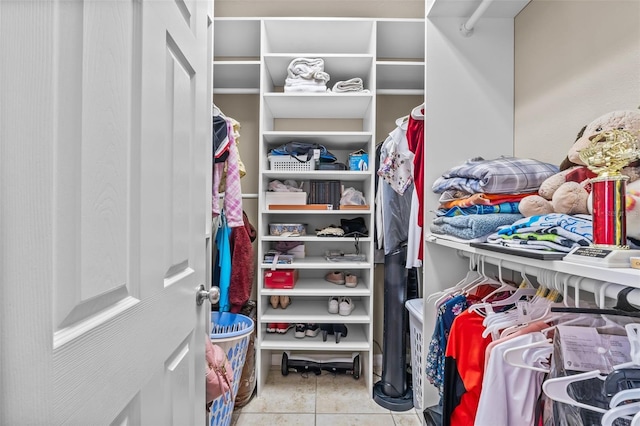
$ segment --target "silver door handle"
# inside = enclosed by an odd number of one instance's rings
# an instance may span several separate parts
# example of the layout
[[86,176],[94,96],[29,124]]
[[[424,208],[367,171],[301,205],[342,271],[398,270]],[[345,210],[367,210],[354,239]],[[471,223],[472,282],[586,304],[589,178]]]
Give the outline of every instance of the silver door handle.
[[219,302],[220,296],[220,292],[219,287],[212,286],[210,290],[206,290],[203,284],[201,284],[197,291],[196,296],[196,302],[198,306],[202,305],[204,301],[208,299],[211,304],[215,304]]

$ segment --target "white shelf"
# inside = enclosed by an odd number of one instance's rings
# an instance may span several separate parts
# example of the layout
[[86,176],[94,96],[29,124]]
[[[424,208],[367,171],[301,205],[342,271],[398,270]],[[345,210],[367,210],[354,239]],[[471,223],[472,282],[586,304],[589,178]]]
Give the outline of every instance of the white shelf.
[[[330,88],[338,81],[342,81],[357,77],[362,78],[365,90],[370,88],[370,83],[371,67],[374,59],[372,54],[344,54],[316,53],[313,58],[322,58],[324,62],[324,71],[328,73],[330,77],[327,87]],[[293,54],[264,55],[264,62],[273,85],[280,87],[284,86],[287,75],[288,66],[293,59],[310,56],[301,53]]]
[[[332,262],[327,260],[323,257],[315,256],[308,256],[301,259],[294,259],[293,264],[280,264],[276,265],[276,269],[338,269],[342,270],[351,269],[368,269],[371,267],[372,263],[368,261],[358,262]],[[271,269],[273,265],[269,263],[262,263],[258,265],[262,269]]]
[[329,131],[265,131],[262,135],[264,143],[270,146],[278,146],[294,139],[303,142],[314,142],[322,144],[328,148],[338,146],[348,149],[358,149],[370,142],[373,136],[373,132],[351,132]]
[[[356,239],[353,237],[320,237],[313,235],[309,235],[293,237],[283,237],[267,235],[262,237],[262,241],[284,241],[282,240],[291,241],[316,242],[327,242],[331,243],[340,242],[349,242],[353,243]],[[372,237],[360,237],[358,240],[361,242],[370,242],[372,239]],[[299,211],[294,212],[299,214]]]
[[214,89],[219,92],[224,89],[234,89],[241,90],[250,89],[259,93],[259,89],[260,61],[214,61]]
[[[326,343],[322,337],[322,331],[315,337],[294,338],[294,328],[284,334],[274,333],[264,333],[261,345],[262,349],[279,350],[323,351],[367,351],[371,349],[371,346],[365,332],[365,326],[357,324],[346,324],[347,328],[347,337],[342,337],[339,343],[336,343],[334,335],[328,335]],[[336,320],[330,323],[343,323],[342,321]]]
[[373,21],[368,19],[314,18],[295,19],[275,18],[264,20],[264,54],[300,52],[305,52],[305,58],[319,53],[330,52],[337,54],[352,54],[373,53],[372,35],[373,31]]
[[261,323],[276,322],[303,323],[368,323],[371,319],[365,309],[365,302],[358,298],[352,298],[355,307],[351,314],[345,316],[337,314],[330,314],[328,311],[328,298],[299,297],[292,300],[291,304],[285,309],[278,308],[274,309],[269,305],[264,309],[260,319]]
[[546,270],[563,273],[576,276],[638,288],[640,288],[640,270],[635,270],[631,268],[607,268],[595,266],[573,263],[561,260],[548,261],[544,260],[534,259],[522,256],[501,253],[489,250],[473,247],[466,244],[432,236],[428,236],[428,242],[463,252],[478,254],[490,258],[501,259],[505,261],[542,270]]
[[268,93],[263,96],[266,107],[274,118],[304,118],[325,119],[329,118],[342,119],[363,118],[371,111],[373,95],[369,93]]
[[414,62],[382,62],[378,61],[376,64],[377,74],[377,89],[376,93],[380,94],[380,90],[417,90],[424,91],[424,63]]
[[361,277],[356,287],[351,288],[344,285],[337,285],[326,281],[322,278],[299,278],[293,289],[284,289],[262,288],[262,294],[267,295],[275,295],[302,296],[370,296],[372,291],[366,285],[363,278]]
[[[263,177],[271,179],[282,179],[305,180],[330,180],[353,181],[363,181],[371,178],[371,174],[366,171],[330,171],[326,170],[310,171],[284,171],[270,170],[263,173]],[[347,212],[358,211],[360,210],[341,210],[342,213]],[[303,213],[313,213],[313,211],[306,211]]]

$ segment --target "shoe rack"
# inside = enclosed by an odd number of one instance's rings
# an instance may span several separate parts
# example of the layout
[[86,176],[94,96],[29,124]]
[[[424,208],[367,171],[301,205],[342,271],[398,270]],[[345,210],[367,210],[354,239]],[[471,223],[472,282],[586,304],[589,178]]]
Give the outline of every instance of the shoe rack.
[[[424,20],[398,19],[387,20],[347,18],[217,18],[214,27],[214,93],[237,94],[258,93],[260,105],[258,154],[260,159],[258,190],[258,237],[256,374],[258,396],[271,366],[279,365],[283,353],[316,356],[349,356],[358,352],[361,366],[359,377],[365,380],[369,388],[373,388],[374,253],[375,142],[386,135],[376,136],[376,95],[423,94],[424,82],[424,36]],[[269,182],[276,180],[294,180],[306,189],[310,180],[339,180],[343,189],[353,187],[364,194],[368,207],[355,210],[315,210],[299,208],[273,209],[265,202]],[[347,166],[349,153],[361,150],[369,154],[369,169],[364,171],[298,170],[273,170],[267,156],[271,149],[295,140],[322,144]],[[336,82],[358,77],[363,80],[365,92],[341,93],[285,93],[283,89],[289,63],[295,58],[323,58],[325,71],[330,75],[329,88]],[[304,257],[295,257],[292,264],[276,264],[261,262],[267,252],[279,241],[294,239],[304,243]],[[332,226],[340,226],[341,219],[352,219],[362,217],[368,230],[367,237],[316,236],[316,231]],[[264,276],[274,269],[295,269],[297,278],[294,288],[267,288]],[[294,237],[270,235],[270,224],[304,224],[307,234]],[[327,252],[345,253],[344,259],[327,260]],[[295,324],[313,324],[304,330]]]

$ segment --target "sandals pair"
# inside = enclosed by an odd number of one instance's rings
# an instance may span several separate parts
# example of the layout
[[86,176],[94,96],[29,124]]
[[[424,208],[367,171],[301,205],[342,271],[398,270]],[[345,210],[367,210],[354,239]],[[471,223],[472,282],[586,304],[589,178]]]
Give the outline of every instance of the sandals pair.
[[320,328],[323,337],[323,341],[327,342],[327,335],[335,335],[336,344],[340,342],[340,339],[347,336],[348,330],[345,324],[320,324]]

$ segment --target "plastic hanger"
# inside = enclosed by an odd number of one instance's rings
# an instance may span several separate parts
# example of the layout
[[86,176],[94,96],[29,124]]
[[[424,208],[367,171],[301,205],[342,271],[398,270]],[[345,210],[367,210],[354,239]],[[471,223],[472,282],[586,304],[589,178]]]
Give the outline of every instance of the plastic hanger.
[[629,426],[640,426],[640,412],[636,413],[638,414],[635,414],[631,422],[631,425]]
[[[543,391],[547,396],[555,401],[566,403],[574,406],[605,414],[608,410],[604,409],[579,402],[569,396],[567,389],[570,384],[588,379],[595,378],[605,381],[607,377],[599,369],[587,372],[570,376],[553,378],[546,381],[542,384]],[[625,327],[631,346],[630,352],[632,361],[614,366],[613,370],[640,366],[637,362],[640,357],[639,345],[640,341],[638,333],[640,329],[640,325],[636,323],[625,324]],[[640,399],[640,388],[635,388],[621,391],[615,394],[610,401],[610,406],[614,407],[624,400],[635,399]]]
[[425,103],[424,102],[419,105],[413,108],[410,115],[413,119],[418,120],[424,120],[425,115],[424,112],[425,107]]
[[540,341],[531,343],[517,347],[507,349],[503,354],[504,361],[513,366],[541,372],[548,373],[550,369],[530,365],[524,362],[524,355],[526,351],[535,348],[543,348],[548,349],[549,355],[551,355],[553,351],[553,345],[551,339],[547,339]]
[[542,385],[542,390],[547,396],[555,401],[571,405],[604,414],[608,411],[602,408],[593,406],[579,402],[568,395],[568,386],[573,383],[586,380],[588,379],[597,378],[604,381],[604,378],[599,370],[595,370],[579,374],[568,376],[555,378],[546,380]]
[[[426,298],[426,302],[430,302],[434,300],[438,300],[444,296],[445,298],[449,296],[453,293],[462,290],[466,286],[480,278],[481,278],[481,274],[475,270],[475,255],[472,255],[469,259],[469,270],[464,278],[457,283],[453,286],[441,291],[433,293]],[[440,304],[436,302],[436,306]]]
[[601,426],[612,426],[615,420],[622,417],[626,418],[627,420],[631,420],[631,415],[635,415],[640,412],[640,403],[636,402],[620,406],[617,406],[606,411],[603,415],[601,421]]

